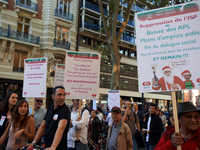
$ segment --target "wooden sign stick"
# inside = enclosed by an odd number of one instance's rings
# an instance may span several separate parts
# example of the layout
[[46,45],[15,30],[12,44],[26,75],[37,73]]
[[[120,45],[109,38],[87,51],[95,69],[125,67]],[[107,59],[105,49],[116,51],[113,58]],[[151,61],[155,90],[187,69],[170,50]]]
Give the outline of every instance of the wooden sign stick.
[[35,102],[35,98],[33,98],[32,105],[32,113],[30,114],[34,114]]
[[[79,101],[79,117],[81,117],[81,103],[82,103],[80,98]],[[77,132],[77,141],[79,141],[80,131],[79,129]]]
[[[179,124],[178,120],[177,107],[176,99],[176,95],[175,91],[173,91],[171,92],[172,100],[173,110],[174,124],[175,128],[175,132],[179,132]],[[181,150],[181,145],[178,145],[177,148],[177,150]]]

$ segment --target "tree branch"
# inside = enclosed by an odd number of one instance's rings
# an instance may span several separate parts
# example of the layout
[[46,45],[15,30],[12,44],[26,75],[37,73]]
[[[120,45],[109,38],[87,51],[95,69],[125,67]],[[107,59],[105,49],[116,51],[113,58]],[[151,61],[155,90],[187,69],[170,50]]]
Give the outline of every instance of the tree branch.
[[112,32],[111,33],[112,37],[111,37],[113,42],[114,39],[112,39],[116,37],[116,31],[117,21],[119,6],[120,0],[115,0],[115,1],[114,5],[115,3],[114,7],[115,7],[113,14],[112,28]]
[[108,40],[110,37],[110,32],[109,32],[107,24],[105,15],[103,9],[103,5],[102,0],[98,0],[98,2],[99,6],[102,19],[105,32],[105,33],[107,37]]
[[120,29],[116,37],[116,42],[119,42],[120,39],[126,26],[128,22],[130,17],[130,13],[132,6],[134,2],[134,0],[132,0],[130,1],[125,14],[124,20],[121,25]]

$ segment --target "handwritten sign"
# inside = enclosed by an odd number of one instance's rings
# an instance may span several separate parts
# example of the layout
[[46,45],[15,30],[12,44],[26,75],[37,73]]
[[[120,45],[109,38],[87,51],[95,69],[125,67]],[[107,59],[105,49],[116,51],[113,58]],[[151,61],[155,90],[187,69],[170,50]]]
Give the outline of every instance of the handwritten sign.
[[64,79],[65,69],[65,65],[63,64],[57,64],[56,67],[55,75],[54,82],[54,87],[59,86],[64,86]]
[[99,87],[100,66],[100,64],[101,54],[88,53],[68,52],[66,52],[66,60],[65,69],[64,86],[66,90],[66,98],[69,99],[98,99]]
[[111,111],[112,107],[116,106],[119,107],[120,107],[120,94],[119,90],[112,90],[108,91],[108,106]]

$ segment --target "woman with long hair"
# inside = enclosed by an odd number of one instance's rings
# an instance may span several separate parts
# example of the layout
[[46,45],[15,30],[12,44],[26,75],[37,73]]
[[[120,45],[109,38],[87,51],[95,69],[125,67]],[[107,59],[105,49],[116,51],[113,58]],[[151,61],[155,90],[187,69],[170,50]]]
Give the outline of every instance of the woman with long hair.
[[29,111],[29,109],[28,104],[26,100],[21,100],[19,101],[18,101],[12,113],[12,117],[10,122],[9,123],[9,127],[8,127],[3,135],[0,140],[0,145],[5,140],[7,136],[9,136],[6,148],[6,150],[13,150],[19,148],[21,149],[24,146],[28,144],[28,140],[32,141],[34,139],[35,133],[35,123],[33,118],[29,116],[28,117]]
[[[0,106],[0,119],[1,117],[0,126],[0,137],[2,136],[5,131],[7,126],[8,126],[8,121],[11,117],[11,114],[18,100],[18,94],[14,91],[10,91],[3,100]],[[7,143],[7,142],[6,140],[0,149],[5,150],[5,147]]]

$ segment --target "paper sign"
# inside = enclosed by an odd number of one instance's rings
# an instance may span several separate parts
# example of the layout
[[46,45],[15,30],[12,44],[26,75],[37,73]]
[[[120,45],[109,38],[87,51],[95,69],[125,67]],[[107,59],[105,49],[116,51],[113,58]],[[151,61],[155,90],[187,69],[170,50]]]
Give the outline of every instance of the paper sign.
[[97,107],[96,100],[93,100],[93,110],[97,110]]
[[139,85],[139,92],[147,92],[170,91],[176,91],[186,89],[200,89],[200,70],[198,66],[199,62],[200,54],[200,30],[199,26],[200,22],[200,1],[196,1],[194,2],[185,3],[178,5],[152,10],[145,12],[137,13],[135,18],[136,20],[137,46],[138,75]]
[[56,67],[55,75],[54,82],[54,87],[59,86],[64,86],[64,79],[65,69],[65,65],[63,64],[57,64]]
[[112,90],[108,91],[108,106],[111,111],[112,107],[116,106],[120,108],[120,95],[119,90]]
[[88,53],[68,52],[66,52],[65,74],[64,80],[64,85],[66,92],[66,98],[69,99],[98,99],[99,87],[100,66],[100,64],[101,54]]
[[45,97],[46,93],[46,81],[47,63],[47,58],[34,58],[32,59],[25,59],[24,62],[24,73],[23,90],[23,97]]

